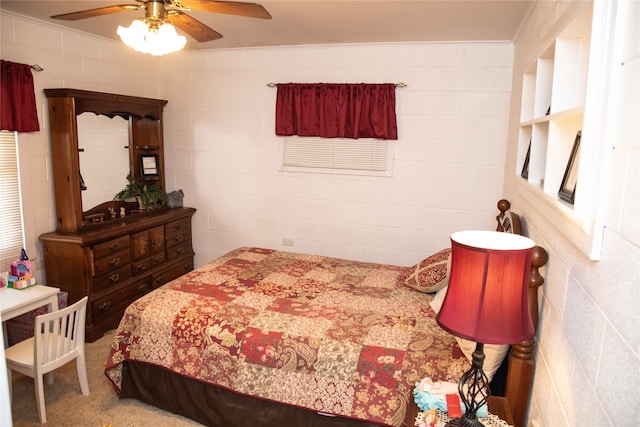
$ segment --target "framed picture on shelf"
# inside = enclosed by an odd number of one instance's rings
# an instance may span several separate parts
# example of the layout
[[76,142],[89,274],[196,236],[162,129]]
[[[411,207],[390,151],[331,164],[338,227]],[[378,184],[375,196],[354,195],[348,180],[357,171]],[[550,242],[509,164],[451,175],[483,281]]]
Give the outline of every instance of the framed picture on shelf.
[[559,198],[571,204],[574,204],[578,173],[579,166],[578,162],[579,158],[580,145],[581,139],[581,131],[578,130],[570,155],[558,194]]
[[159,176],[158,161],[158,154],[143,154],[139,156],[140,164],[140,171],[142,177],[154,177]]
[[521,177],[528,180],[529,170],[530,155],[531,149],[531,140],[530,140],[528,148],[526,155],[521,172]]

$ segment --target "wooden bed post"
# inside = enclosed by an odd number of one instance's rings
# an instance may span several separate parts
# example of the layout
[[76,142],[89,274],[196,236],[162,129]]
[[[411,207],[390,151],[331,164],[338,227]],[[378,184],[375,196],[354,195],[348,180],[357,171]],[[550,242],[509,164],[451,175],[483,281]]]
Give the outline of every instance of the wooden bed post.
[[[504,232],[505,231],[502,225],[504,217],[506,216],[506,212],[510,210],[510,203],[507,199],[502,199],[498,202],[497,206],[500,213],[496,218],[498,224],[496,231]],[[510,216],[509,220],[511,221],[512,231],[510,231],[514,234],[523,235],[522,231],[521,218],[516,214],[510,211]]]
[[[527,412],[531,391],[534,365],[533,361],[535,346],[535,340],[534,338],[512,345],[509,354],[505,394],[515,422],[515,427],[524,427],[525,417]],[[535,246],[533,251],[528,288],[528,300],[531,319],[535,330],[537,331],[538,323],[538,288],[543,285],[544,279],[538,270],[548,262],[548,254],[545,249],[539,246]],[[503,199],[498,202],[497,207],[500,212],[496,219],[498,223],[497,231],[504,231],[502,224],[507,212],[510,208],[510,201]],[[512,233],[522,235],[522,226],[520,217],[516,214],[511,212]]]
[[[533,355],[536,341],[532,338],[517,344],[512,345],[509,354],[509,366],[505,394],[512,412],[516,427],[524,427],[525,417],[527,412],[530,396],[533,373]],[[529,276],[528,293],[529,306],[532,322],[536,331],[538,324],[538,288],[545,282],[538,269],[546,264],[548,257],[546,250],[539,246],[535,246],[532,258],[532,265]]]

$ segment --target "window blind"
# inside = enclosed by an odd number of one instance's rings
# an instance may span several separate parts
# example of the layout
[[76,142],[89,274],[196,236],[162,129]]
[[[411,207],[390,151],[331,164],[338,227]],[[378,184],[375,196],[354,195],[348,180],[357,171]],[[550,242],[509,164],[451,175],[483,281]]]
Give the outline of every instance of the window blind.
[[284,138],[282,161],[284,171],[303,168],[320,169],[329,172],[343,173],[347,172],[369,174],[389,174],[393,156],[390,150],[390,145],[387,140],[371,139],[331,139],[296,137]]
[[19,258],[20,252],[24,246],[23,229],[23,222],[21,205],[17,148],[15,132],[1,131],[0,136],[0,272],[7,272],[12,262]]

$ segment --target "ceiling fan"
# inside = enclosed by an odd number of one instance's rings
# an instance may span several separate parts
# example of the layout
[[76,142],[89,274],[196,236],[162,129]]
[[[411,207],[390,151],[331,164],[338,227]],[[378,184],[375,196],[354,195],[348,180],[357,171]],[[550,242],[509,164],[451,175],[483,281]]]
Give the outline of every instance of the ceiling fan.
[[184,12],[191,10],[226,14],[265,19],[271,19],[271,15],[259,4],[228,1],[206,0],[134,0],[141,4],[132,4],[116,5],[51,16],[51,18],[72,21],[101,16],[118,12],[145,9],[145,15],[144,22],[152,29],[157,29],[164,23],[169,23],[183,31],[199,42],[205,42],[221,38],[221,34]]

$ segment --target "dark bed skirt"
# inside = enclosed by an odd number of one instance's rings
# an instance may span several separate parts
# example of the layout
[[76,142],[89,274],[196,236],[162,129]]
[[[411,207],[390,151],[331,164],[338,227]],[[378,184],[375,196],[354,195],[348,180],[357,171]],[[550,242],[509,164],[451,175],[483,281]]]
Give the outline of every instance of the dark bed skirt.
[[351,419],[321,415],[317,413],[296,407],[245,396],[182,376],[162,368],[142,363],[128,361],[123,363],[121,398],[134,398],[143,402],[186,417],[205,425],[217,427],[345,427],[377,427],[377,425]]

